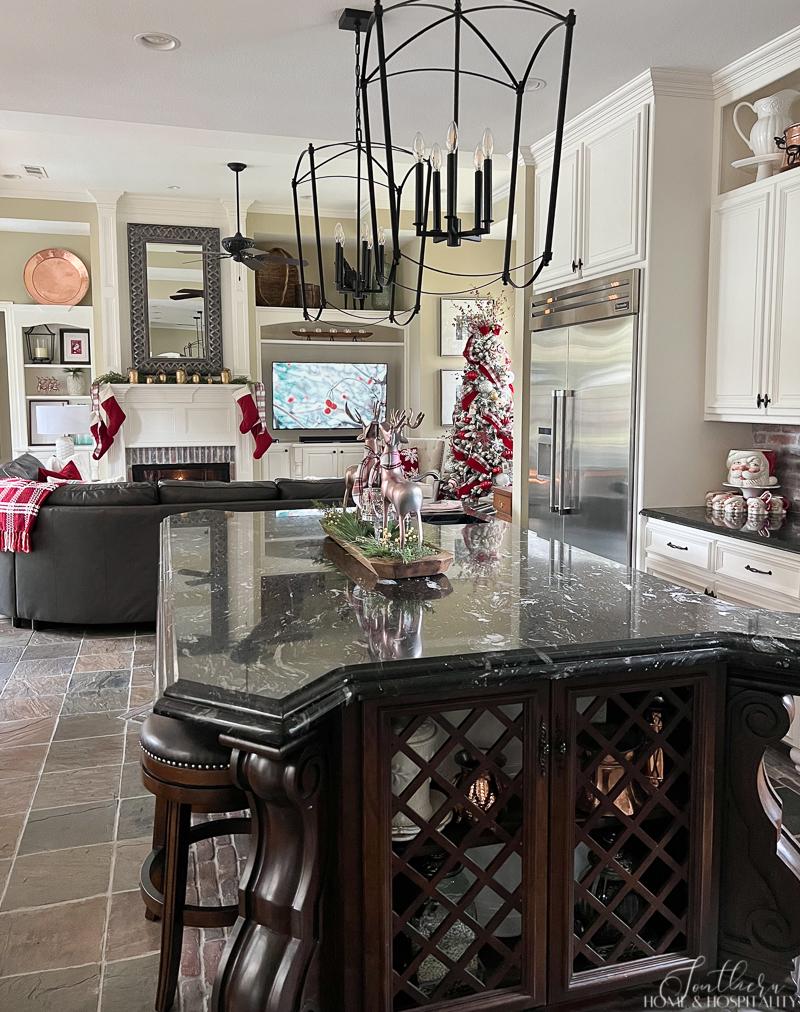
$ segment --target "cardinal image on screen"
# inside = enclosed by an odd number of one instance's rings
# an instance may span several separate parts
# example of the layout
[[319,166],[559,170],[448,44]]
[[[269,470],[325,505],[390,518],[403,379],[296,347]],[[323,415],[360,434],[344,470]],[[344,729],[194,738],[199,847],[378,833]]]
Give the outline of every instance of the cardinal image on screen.
[[374,400],[386,403],[387,363],[273,362],[272,369],[273,428],[278,429],[324,429],[353,428],[354,424],[345,412],[345,404],[365,417],[370,416]]

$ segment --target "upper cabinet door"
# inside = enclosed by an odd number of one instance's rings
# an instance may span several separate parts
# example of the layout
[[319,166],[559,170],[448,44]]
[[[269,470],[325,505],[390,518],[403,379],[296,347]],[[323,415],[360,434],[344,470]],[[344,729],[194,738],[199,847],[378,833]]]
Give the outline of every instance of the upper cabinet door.
[[775,196],[776,202],[775,249],[771,303],[772,315],[766,390],[770,400],[766,413],[771,420],[787,420],[791,422],[800,417],[800,334],[797,329],[800,318],[800,174],[788,173],[781,179]]
[[646,127],[647,109],[643,109],[586,138],[583,144],[582,215],[579,250],[583,276],[598,274],[642,260],[645,254],[646,194],[647,161],[646,154]]
[[[765,294],[768,290],[769,277],[770,220],[772,193],[762,191],[754,195],[738,196],[712,209],[711,224],[708,331],[706,382],[706,409],[708,417],[734,420],[763,419],[764,413],[757,400],[765,391],[763,364],[766,334]],[[679,300],[676,292],[676,326],[680,326]]]
[[[575,280],[579,275],[577,267],[578,202],[579,188],[579,148],[565,149],[562,156],[553,233],[553,260],[543,271],[536,283],[537,289],[541,291],[567,281]],[[544,249],[549,207],[552,160],[548,160],[535,168],[534,219],[534,257],[540,256]]]

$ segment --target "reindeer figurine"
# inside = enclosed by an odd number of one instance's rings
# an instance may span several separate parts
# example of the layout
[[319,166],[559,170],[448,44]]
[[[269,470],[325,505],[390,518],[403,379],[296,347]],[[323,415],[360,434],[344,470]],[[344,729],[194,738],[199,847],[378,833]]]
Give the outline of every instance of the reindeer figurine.
[[[342,506],[346,507],[351,494],[377,487],[380,463],[379,445],[381,433],[379,427],[381,413],[383,405],[377,398],[372,405],[372,415],[370,420],[366,421],[359,412],[351,409],[349,404],[345,403],[345,412],[351,420],[362,428],[356,439],[365,443],[363,459],[358,463],[348,466],[345,472],[345,489]],[[357,511],[361,513],[358,499],[356,499]]]
[[383,496],[383,528],[387,528],[389,505],[393,506],[399,523],[399,541],[401,550],[405,543],[405,520],[407,516],[415,515],[418,541],[421,545],[423,539],[421,513],[423,498],[423,490],[420,484],[405,477],[399,450],[400,446],[409,442],[402,431],[406,428],[417,429],[425,416],[421,412],[411,419],[407,410],[402,412],[392,411],[388,424],[380,423],[380,430],[383,440],[383,451],[380,459],[381,475],[381,492]]

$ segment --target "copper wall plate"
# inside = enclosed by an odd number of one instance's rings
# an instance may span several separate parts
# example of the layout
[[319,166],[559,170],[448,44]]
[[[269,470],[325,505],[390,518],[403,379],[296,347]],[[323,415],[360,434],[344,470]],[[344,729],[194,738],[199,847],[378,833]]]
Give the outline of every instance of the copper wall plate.
[[89,287],[89,274],[85,265],[73,252],[60,248],[50,248],[35,253],[27,262],[24,269],[23,278],[26,289],[37,304],[63,305],[75,305],[83,299]]

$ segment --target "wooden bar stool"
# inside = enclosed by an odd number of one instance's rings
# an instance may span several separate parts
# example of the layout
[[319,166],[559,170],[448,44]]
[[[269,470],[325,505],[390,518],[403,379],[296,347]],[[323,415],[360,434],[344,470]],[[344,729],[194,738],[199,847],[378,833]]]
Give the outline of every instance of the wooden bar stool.
[[233,925],[239,912],[236,905],[210,907],[186,904],[186,887],[190,845],[204,839],[250,832],[250,819],[241,817],[224,818],[191,825],[192,813],[226,813],[240,811],[248,807],[247,797],[231,781],[230,752],[218,743],[217,732],[190,722],[152,714],[143,724],[140,739],[143,784],[156,798],[152,851],[142,866],[140,888],[148,919],[162,921],[160,962],[155,1008],[158,1012],[168,1012],[173,1003],[178,979],[184,927],[219,927]]

